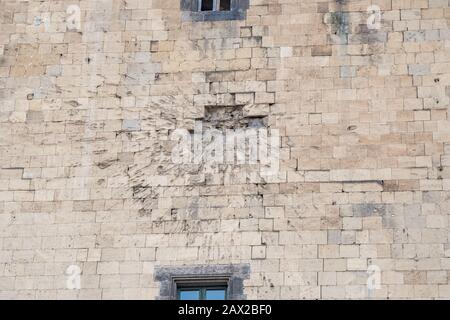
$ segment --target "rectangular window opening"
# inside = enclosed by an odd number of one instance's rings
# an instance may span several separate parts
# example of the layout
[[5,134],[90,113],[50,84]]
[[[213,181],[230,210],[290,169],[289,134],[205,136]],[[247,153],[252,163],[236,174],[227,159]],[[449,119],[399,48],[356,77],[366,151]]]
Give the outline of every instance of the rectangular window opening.
[[213,11],[214,9],[214,0],[201,0],[201,4],[200,9],[201,7],[200,11]]
[[199,4],[200,11],[230,11],[231,9],[231,0],[199,0],[200,2],[200,6]]
[[230,11],[231,9],[231,0],[219,0],[220,2],[220,11]]
[[223,286],[204,287],[200,286],[194,287],[178,287],[177,292],[177,299],[180,300],[226,300],[227,291],[227,287]]
[[210,277],[203,279],[178,279],[174,281],[176,288],[176,300],[227,300],[228,288],[228,280],[223,278],[215,279],[216,278],[208,278]]

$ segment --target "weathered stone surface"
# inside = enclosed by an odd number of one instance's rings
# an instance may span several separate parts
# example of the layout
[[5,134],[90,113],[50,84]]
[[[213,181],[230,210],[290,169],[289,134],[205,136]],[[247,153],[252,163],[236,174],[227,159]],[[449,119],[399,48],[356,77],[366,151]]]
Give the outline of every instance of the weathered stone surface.
[[[450,94],[450,41],[448,1],[348,1],[326,0],[298,1],[233,1],[239,6],[229,12],[197,12],[197,0],[151,1],[31,1],[1,0],[0,13],[0,299],[172,299],[171,276],[222,274],[230,277],[235,299],[450,298],[449,270],[450,160],[450,126],[448,109]],[[199,151],[195,130],[200,120],[204,130],[260,129],[278,132],[279,151],[276,170],[260,159],[252,163],[197,163],[210,149],[204,149],[188,163],[177,163],[173,158],[177,129],[182,129],[183,150]],[[381,288],[368,292],[368,271],[381,272]],[[81,288],[69,289],[66,280],[81,271]],[[372,3],[381,9],[380,26],[366,11]],[[259,146],[254,142],[240,154],[246,157]]]

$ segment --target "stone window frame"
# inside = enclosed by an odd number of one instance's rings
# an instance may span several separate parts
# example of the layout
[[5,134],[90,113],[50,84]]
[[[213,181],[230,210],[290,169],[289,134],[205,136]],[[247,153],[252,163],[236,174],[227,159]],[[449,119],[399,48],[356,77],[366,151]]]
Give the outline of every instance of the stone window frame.
[[227,300],[245,300],[246,296],[244,293],[244,280],[250,277],[250,264],[232,264],[228,265],[204,265],[182,266],[161,266],[155,267],[154,280],[160,283],[160,292],[157,300],[177,300],[177,285],[180,284],[186,285],[187,284],[200,285],[219,284],[227,286]]
[[195,290],[199,291],[200,295],[200,300],[209,300],[205,299],[207,290],[215,290],[219,289],[225,291],[225,300],[228,300],[228,295],[229,279],[227,278],[220,279],[216,277],[207,278],[203,279],[191,278],[182,278],[174,281],[176,299],[179,300],[179,295],[184,291],[190,291]]
[[195,22],[206,21],[216,21],[239,20],[246,20],[246,12],[249,7],[249,0],[231,0],[231,11],[200,11],[200,0],[181,0],[182,21],[191,21]]

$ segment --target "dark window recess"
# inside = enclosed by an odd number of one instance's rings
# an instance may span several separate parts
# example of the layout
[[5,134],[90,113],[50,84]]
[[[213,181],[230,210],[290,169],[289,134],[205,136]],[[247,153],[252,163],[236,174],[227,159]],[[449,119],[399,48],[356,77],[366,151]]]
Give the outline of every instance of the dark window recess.
[[230,11],[231,9],[231,0],[220,0],[220,11]]
[[200,0],[201,4],[201,7],[200,11],[230,11],[231,9],[231,0]]
[[246,11],[249,6],[249,0],[180,0],[181,2],[182,17],[183,21],[213,21],[236,20],[244,20],[246,17]]
[[201,10],[199,11],[213,11],[214,7],[214,0],[201,0]]

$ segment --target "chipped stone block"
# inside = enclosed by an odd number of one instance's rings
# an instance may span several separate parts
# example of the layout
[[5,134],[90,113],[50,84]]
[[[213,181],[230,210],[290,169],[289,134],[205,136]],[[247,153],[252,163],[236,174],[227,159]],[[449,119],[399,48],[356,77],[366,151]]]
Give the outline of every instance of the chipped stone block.
[[270,110],[269,105],[267,104],[248,104],[250,105],[246,105],[243,109],[243,115],[247,117],[263,117],[268,115]]

